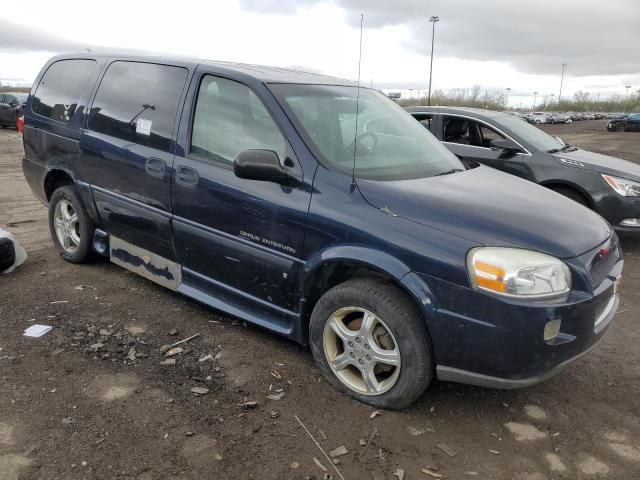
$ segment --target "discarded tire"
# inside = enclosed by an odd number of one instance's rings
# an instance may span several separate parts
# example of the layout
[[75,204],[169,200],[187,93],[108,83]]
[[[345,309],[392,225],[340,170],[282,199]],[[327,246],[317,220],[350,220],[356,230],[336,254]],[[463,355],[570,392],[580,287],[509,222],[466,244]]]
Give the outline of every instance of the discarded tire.
[[13,266],[15,262],[15,250],[13,242],[7,238],[0,238],[0,272],[3,272]]

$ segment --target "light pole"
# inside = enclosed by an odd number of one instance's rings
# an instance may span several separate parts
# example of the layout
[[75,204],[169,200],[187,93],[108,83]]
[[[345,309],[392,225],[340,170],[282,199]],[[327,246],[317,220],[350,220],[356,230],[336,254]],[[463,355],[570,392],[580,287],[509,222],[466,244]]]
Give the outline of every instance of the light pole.
[[555,94],[551,93],[553,94],[550,94],[551,99],[550,102],[552,105],[554,102],[554,100]]
[[628,100],[629,90],[631,87],[632,86],[628,85],[624,87],[626,88],[626,94],[625,101],[623,109],[623,113],[626,113],[626,111]]
[[558,99],[558,109],[560,109],[560,105],[562,94],[563,83],[565,71],[566,66],[567,68],[567,63],[563,63],[561,64],[562,68],[561,78],[559,94]]
[[506,97],[506,107],[508,110],[509,101],[509,97],[511,89],[512,88],[508,87],[506,89],[507,94]]
[[433,60],[434,54],[435,24],[440,20],[438,16],[431,16],[428,22],[432,22],[432,41],[431,48],[430,69],[429,80],[428,101],[427,103],[429,107],[431,104],[431,96],[432,82]]
[[534,99],[533,103],[532,110],[536,110],[535,109],[537,98],[538,92],[536,92],[538,91],[534,92]]

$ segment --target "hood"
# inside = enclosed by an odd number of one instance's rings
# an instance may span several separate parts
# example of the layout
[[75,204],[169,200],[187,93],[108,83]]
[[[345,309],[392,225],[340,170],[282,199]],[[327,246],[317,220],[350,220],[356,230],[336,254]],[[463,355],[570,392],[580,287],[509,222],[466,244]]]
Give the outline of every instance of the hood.
[[563,158],[582,163],[586,169],[592,170],[597,172],[604,173],[636,181],[640,181],[640,165],[615,157],[600,154],[584,150],[580,149],[574,151],[560,152],[553,154],[558,159]]
[[571,200],[533,183],[487,167],[481,166],[474,169],[448,175],[420,179],[391,181],[375,181],[358,179],[358,186],[365,199],[372,205],[396,215],[488,246],[504,246],[525,248],[543,252],[561,258],[569,258],[582,254],[607,240],[611,234],[610,226],[599,215]]

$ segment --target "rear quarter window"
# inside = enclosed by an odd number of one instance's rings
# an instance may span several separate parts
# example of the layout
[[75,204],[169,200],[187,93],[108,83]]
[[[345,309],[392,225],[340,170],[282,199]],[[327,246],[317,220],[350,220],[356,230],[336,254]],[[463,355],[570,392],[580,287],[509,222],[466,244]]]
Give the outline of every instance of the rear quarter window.
[[178,106],[186,80],[188,72],[186,68],[157,64],[123,61],[116,61],[109,66],[101,82],[91,109],[89,119],[89,129],[117,138],[164,151],[169,151]]
[[34,113],[62,123],[69,123],[74,117],[79,100],[96,66],[96,61],[89,59],[72,59],[58,61],[49,66],[42,78],[34,94],[31,108]]

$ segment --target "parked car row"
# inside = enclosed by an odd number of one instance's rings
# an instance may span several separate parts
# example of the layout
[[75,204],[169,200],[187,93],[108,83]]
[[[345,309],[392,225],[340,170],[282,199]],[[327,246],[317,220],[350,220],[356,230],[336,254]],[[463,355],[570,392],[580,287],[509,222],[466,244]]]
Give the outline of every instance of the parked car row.
[[615,113],[596,113],[568,112],[564,113],[552,112],[528,112],[522,113],[516,112],[515,115],[532,124],[563,123],[571,123],[575,121],[609,119],[616,119],[624,116],[623,114]]
[[[619,305],[618,287],[624,262],[616,232],[594,209],[607,215],[621,229],[618,215],[639,219],[640,174],[622,161],[577,150],[508,115],[461,109],[411,109],[414,118],[382,93],[338,79],[275,68],[169,58],[94,55],[87,53],[53,57],[38,75],[25,110],[23,173],[33,191],[48,207],[52,242],[64,260],[80,264],[96,253],[159,284],[212,307],[310,346],[319,369],[333,387],[377,407],[404,408],[420,396],[434,378],[500,388],[518,388],[544,381],[595,347],[607,333]],[[578,186],[573,201],[568,189]]]

